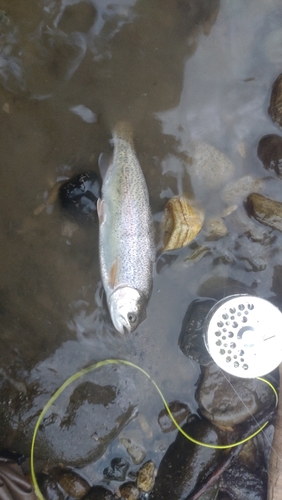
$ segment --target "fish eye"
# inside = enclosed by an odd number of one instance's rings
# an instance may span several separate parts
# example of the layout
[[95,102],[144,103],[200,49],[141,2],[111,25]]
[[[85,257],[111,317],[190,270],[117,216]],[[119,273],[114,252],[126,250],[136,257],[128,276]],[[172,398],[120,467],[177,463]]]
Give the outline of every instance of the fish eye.
[[137,321],[137,316],[136,314],[131,312],[132,313],[128,313],[127,318],[128,316],[128,322],[129,320],[130,324],[135,324]]

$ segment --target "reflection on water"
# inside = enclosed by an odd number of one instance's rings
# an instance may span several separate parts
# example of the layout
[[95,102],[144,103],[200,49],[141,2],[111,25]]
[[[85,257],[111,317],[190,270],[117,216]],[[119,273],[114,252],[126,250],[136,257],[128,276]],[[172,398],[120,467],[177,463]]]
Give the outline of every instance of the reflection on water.
[[[222,239],[211,239],[205,230],[196,238],[202,258],[192,258],[193,248],[185,248],[162,260],[158,266],[146,319],[132,339],[122,339],[113,331],[101,286],[98,259],[98,226],[81,226],[68,220],[50,193],[57,181],[83,171],[97,170],[100,152],[110,152],[111,128],[118,119],[130,119],[134,125],[136,150],[147,181],[153,213],[158,214],[172,194],[186,193],[195,197],[209,215],[220,216],[228,204],[220,194],[226,183],[248,174],[263,181],[262,192],[266,195],[281,200],[280,187],[274,178],[268,177],[256,155],[257,142],[263,134],[278,132],[267,113],[271,84],[282,69],[280,25],[282,12],[279,0],[219,1],[158,0],[70,1],[33,0],[26,5],[2,0],[0,14],[0,35],[1,211],[1,285],[0,289],[1,341],[0,357],[2,401],[0,405],[3,445],[27,452],[35,414],[58,385],[73,372],[88,363],[108,357],[124,357],[140,364],[157,380],[169,400],[187,401],[195,411],[194,388],[199,372],[198,365],[184,357],[177,344],[183,317],[190,302],[199,296],[199,287],[214,276],[233,278],[256,290],[257,295],[268,298],[272,295],[273,267],[281,265],[281,235],[248,220],[240,195],[236,210],[225,219],[227,230]],[[139,389],[139,409],[146,417],[152,430],[150,437],[143,437],[149,455],[158,463],[175,432],[161,437],[156,418],[163,404],[156,399],[151,387],[135,374],[134,380]],[[229,177],[212,188],[192,175],[191,160],[199,143],[222,152],[232,166]],[[100,479],[101,464],[87,469],[91,480]],[[116,454],[114,442],[108,453]]]

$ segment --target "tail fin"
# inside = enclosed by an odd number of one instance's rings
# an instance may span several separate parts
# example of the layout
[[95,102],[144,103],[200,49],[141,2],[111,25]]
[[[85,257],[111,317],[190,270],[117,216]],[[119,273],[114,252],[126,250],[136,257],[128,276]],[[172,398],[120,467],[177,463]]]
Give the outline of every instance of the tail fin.
[[116,139],[120,139],[128,142],[131,143],[133,142],[133,132],[131,123],[126,121],[119,121],[115,126],[113,130],[113,138]]

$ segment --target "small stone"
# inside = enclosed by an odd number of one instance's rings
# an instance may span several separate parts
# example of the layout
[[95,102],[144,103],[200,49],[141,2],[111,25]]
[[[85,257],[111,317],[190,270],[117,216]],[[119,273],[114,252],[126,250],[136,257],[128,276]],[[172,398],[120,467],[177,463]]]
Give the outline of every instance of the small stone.
[[263,181],[260,179],[256,179],[249,175],[248,175],[229,183],[226,187],[222,190],[221,195],[222,200],[226,202],[229,206],[243,200],[248,194],[254,191],[259,191],[263,186]]
[[268,111],[274,123],[279,124],[277,125],[282,126],[282,72],[277,78],[273,84],[269,108]]
[[124,481],[126,476],[127,471],[129,468],[129,463],[123,458],[118,457],[111,460],[111,462],[110,467],[105,468],[103,472],[104,477],[109,480]]
[[89,483],[75,472],[69,469],[58,469],[53,477],[57,478],[57,482],[66,493],[67,495],[76,499],[81,499],[89,491],[90,487]]
[[137,485],[142,491],[147,492],[148,492],[153,488],[155,480],[155,466],[154,464],[151,460],[142,465],[138,473],[137,480]]
[[[174,418],[179,425],[184,422],[190,413],[189,409],[187,405],[178,401],[173,401],[168,405],[171,412]],[[176,429],[175,425],[171,419],[165,407],[158,415],[158,422],[161,429],[165,433],[172,431]]]
[[263,164],[264,168],[268,170],[274,170],[277,175],[282,179],[282,137],[274,134],[270,134],[265,136],[261,138],[258,145],[257,154],[259,158]]
[[246,158],[246,147],[244,143],[245,142],[240,142],[239,144],[238,142],[237,149],[239,153],[242,158]]
[[133,440],[128,438],[122,437],[120,439],[121,444],[125,447],[133,462],[137,465],[139,465],[144,460],[146,453],[145,449],[140,445],[138,444]]
[[122,498],[128,500],[137,500],[139,497],[139,490],[136,486],[136,484],[132,482],[127,482],[129,483],[124,483],[121,487],[120,485],[119,491]]
[[206,229],[208,233],[212,236],[219,237],[225,237],[228,231],[226,226],[221,218],[211,218],[206,220]]
[[145,434],[147,438],[151,438],[153,434],[152,430],[146,417],[143,413],[139,413],[137,418],[139,423],[142,430]]
[[282,232],[282,203],[268,198],[260,194],[256,193],[252,193],[247,197],[246,207],[248,214],[252,216],[259,222],[274,229],[278,230]]
[[5,102],[2,108],[2,110],[8,114],[10,113],[10,107],[9,103],[6,102],[6,104]]

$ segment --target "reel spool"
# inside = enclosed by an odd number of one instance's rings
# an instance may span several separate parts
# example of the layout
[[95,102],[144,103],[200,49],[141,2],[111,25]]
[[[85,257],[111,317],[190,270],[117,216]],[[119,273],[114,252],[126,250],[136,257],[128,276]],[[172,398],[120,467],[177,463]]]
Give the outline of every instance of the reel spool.
[[226,297],[215,304],[208,313],[203,326],[204,338],[207,349],[216,364],[229,374],[244,378],[255,378],[265,375],[275,369],[282,360],[282,314],[279,309],[266,300],[255,296],[239,294]]

